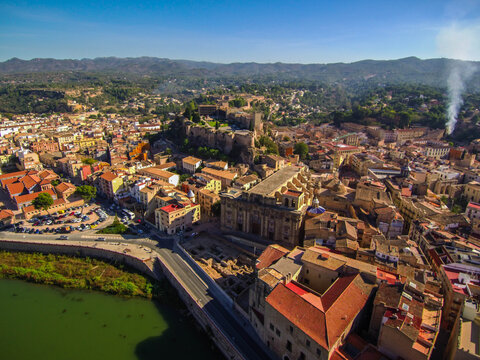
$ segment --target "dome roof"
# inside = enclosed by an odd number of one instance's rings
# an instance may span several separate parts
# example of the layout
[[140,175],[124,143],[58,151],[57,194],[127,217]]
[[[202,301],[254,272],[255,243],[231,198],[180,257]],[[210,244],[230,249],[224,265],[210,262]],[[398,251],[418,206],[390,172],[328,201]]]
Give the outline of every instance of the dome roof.
[[312,215],[319,215],[325,212],[326,210],[322,207],[320,206],[316,207],[310,206],[312,207],[307,208],[307,212]]

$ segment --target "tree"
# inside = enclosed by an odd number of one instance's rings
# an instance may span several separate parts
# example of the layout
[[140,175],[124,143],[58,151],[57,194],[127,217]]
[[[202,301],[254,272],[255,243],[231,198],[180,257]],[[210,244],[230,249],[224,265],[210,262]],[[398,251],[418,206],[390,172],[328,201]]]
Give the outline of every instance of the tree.
[[54,201],[52,197],[49,193],[45,192],[38,194],[38,196],[32,201],[32,205],[36,208],[34,209],[40,209],[47,210],[53,205]]
[[92,165],[97,162],[96,161],[96,160],[92,158],[86,158],[82,160],[83,163],[87,165]]
[[304,160],[307,158],[308,152],[309,150],[308,145],[303,142],[298,142],[300,143],[296,143],[294,149],[294,153],[299,155],[300,159]]
[[90,200],[96,196],[96,191],[98,190],[94,187],[89,185],[81,185],[83,186],[78,186],[75,191],[75,195],[77,195],[81,197],[85,202],[89,202]]

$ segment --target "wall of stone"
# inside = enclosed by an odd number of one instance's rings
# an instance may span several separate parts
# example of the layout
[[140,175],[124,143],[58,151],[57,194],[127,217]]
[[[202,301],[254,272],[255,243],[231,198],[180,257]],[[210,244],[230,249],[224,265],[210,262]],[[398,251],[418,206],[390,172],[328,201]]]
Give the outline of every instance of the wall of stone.
[[156,273],[146,264],[138,258],[125,254],[103,249],[86,246],[82,246],[63,244],[56,244],[38,243],[18,241],[0,241],[0,249],[8,251],[35,252],[50,254],[61,254],[84,257],[89,257],[122,263],[158,280],[162,275]]
[[220,150],[228,155],[232,153],[236,156],[240,156],[242,160],[246,162],[249,160],[253,161],[254,133],[250,131],[239,131],[233,132],[220,129],[218,130],[210,127],[196,126],[189,122],[184,122],[184,128],[185,134],[189,140],[193,142],[198,146],[206,146]]

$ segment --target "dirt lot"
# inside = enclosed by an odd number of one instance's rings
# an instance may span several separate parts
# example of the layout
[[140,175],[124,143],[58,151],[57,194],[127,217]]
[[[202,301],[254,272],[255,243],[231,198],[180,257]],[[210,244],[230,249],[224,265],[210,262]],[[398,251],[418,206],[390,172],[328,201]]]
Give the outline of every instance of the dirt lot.
[[254,268],[255,260],[244,250],[226,241],[203,235],[190,240],[183,245],[186,249],[196,261],[232,298],[236,298],[240,294],[253,283],[254,277]]

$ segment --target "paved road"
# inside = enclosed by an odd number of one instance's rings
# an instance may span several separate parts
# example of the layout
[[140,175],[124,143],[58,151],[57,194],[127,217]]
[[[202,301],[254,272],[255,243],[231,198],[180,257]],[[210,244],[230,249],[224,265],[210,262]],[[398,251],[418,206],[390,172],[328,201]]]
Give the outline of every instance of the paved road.
[[[217,326],[229,339],[246,360],[267,359],[272,357],[263,346],[259,344],[259,340],[256,334],[253,334],[246,331],[242,323],[242,319],[230,309],[225,308],[222,303],[213,297],[210,292],[207,285],[199,278],[195,272],[178,254],[173,251],[173,239],[168,237],[161,237],[157,235],[158,242],[146,237],[140,238],[102,235],[107,241],[118,242],[133,243],[145,246],[150,248],[158,253],[168,266],[183,283],[187,290],[197,298],[204,307],[204,309]],[[0,232],[0,240],[5,239],[15,240],[16,239],[35,240],[58,240],[60,235],[48,234],[26,234],[20,233]],[[67,241],[91,241],[98,237],[81,234],[70,234]]]

